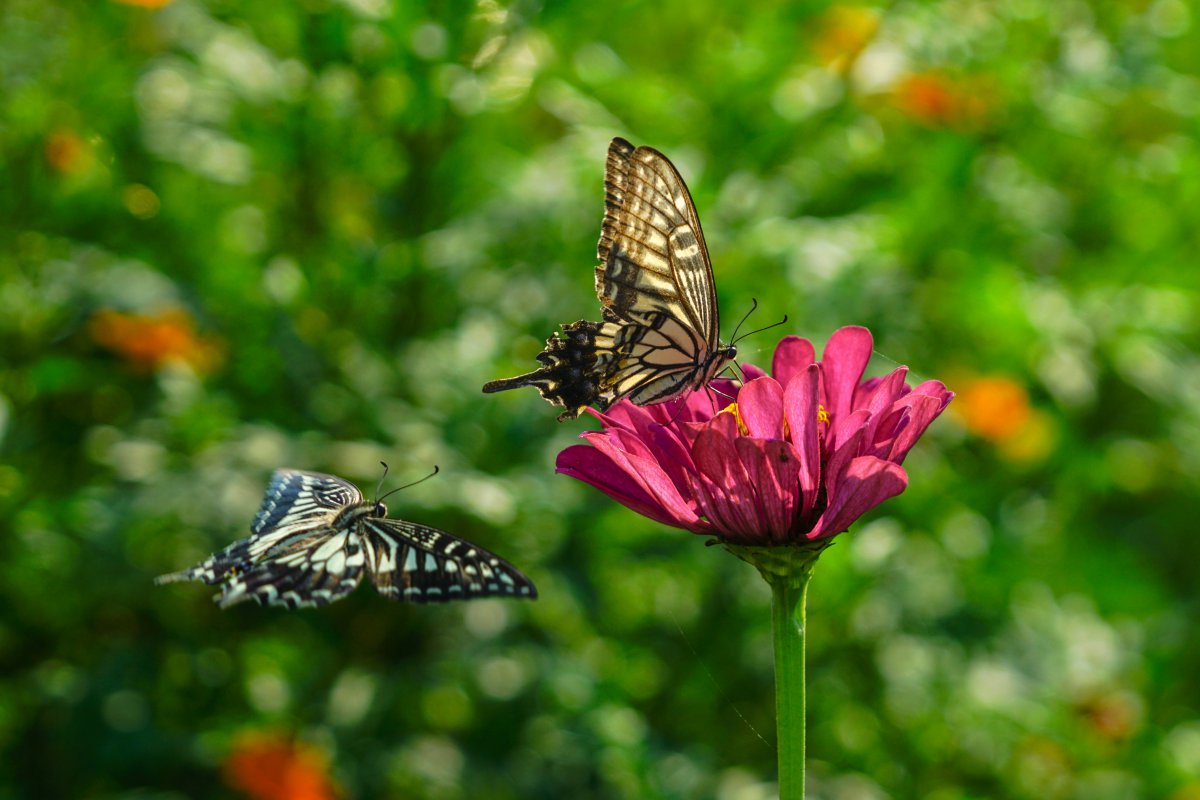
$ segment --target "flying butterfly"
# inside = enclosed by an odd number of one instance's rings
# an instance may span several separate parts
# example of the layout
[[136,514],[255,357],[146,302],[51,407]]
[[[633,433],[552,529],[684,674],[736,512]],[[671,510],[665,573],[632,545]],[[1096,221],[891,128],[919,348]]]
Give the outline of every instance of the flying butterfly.
[[537,359],[543,366],[527,374],[488,382],[482,389],[486,394],[533,385],[549,403],[566,408],[557,420],[573,419],[589,404],[603,410],[624,396],[637,405],[659,404],[705,386],[736,357],[736,346],[719,344],[719,315],[712,268],[695,207],[682,176],[666,156],[651,147],[635,147],[618,136],[610,144],[606,163],[604,220],[597,250],[600,262],[595,271],[596,292],[603,306],[601,323],[582,320],[562,326],[562,332],[552,335]]
[[248,537],[234,543],[192,568],[158,577],[156,585],[191,579],[222,587],[215,600],[223,608],[252,598],[260,604],[292,608],[322,606],[344,597],[359,585],[364,572],[369,574],[377,591],[392,600],[425,603],[494,596],[535,599],[538,593],[532,582],[512,565],[491,552],[441,530],[405,521],[386,518],[387,509],[381,500],[367,501],[355,485],[329,474],[278,469],[273,475]]

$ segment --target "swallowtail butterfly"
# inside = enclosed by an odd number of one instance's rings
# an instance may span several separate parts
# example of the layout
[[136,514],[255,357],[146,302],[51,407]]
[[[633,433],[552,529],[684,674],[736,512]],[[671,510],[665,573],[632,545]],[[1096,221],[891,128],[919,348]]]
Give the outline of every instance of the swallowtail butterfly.
[[574,418],[589,404],[603,410],[623,396],[640,405],[664,402],[705,386],[736,356],[736,347],[719,343],[719,316],[712,269],[698,217],[686,184],[672,163],[655,149],[615,138],[608,149],[605,183],[605,211],[595,273],[596,292],[603,306],[603,322],[578,321],[562,327],[562,333],[551,336],[537,359],[543,366],[527,374],[485,383],[483,391],[489,393],[533,385],[549,403],[565,407],[558,421]]
[[252,598],[260,604],[292,608],[322,606],[348,595],[367,572],[379,593],[396,601],[427,603],[495,596],[535,599],[538,595],[534,584],[514,566],[489,551],[443,531],[415,523],[386,518],[387,508],[381,501],[367,501],[355,485],[332,475],[291,470],[275,471],[247,538],[236,542],[192,568],[158,577],[157,584],[193,579],[222,587],[215,600],[223,608]]

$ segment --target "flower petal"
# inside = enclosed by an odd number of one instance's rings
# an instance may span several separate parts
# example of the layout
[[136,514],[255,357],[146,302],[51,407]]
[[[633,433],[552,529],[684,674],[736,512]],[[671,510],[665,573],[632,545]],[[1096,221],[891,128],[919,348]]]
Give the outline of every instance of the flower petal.
[[787,383],[784,395],[784,407],[790,438],[799,459],[798,481],[802,499],[801,516],[807,516],[815,505],[821,474],[818,410],[820,367],[815,364],[811,364]]
[[782,387],[773,378],[763,377],[748,382],[743,388],[739,396],[737,409],[742,421],[751,437],[766,439],[782,439],[784,435],[783,426],[784,419],[783,398],[784,393]]
[[[736,433],[736,428],[731,415],[720,415],[709,427],[699,433],[693,447],[693,455],[706,489],[710,493],[717,515],[729,525],[729,532],[747,538],[755,538],[760,532],[759,516],[752,484],[733,443],[736,436],[726,432],[731,426]],[[730,422],[723,423],[722,416]]]
[[754,364],[748,364],[741,365],[741,370],[744,377],[744,381],[743,385],[748,384],[749,382],[766,376],[766,372]]
[[907,475],[902,467],[885,460],[869,456],[861,456],[851,461],[825,511],[812,530],[805,537],[810,540],[832,537],[848,529],[850,525],[864,514],[884,501],[901,493],[907,487]]
[[623,449],[621,440],[610,432],[588,432],[582,436],[595,448],[610,459],[617,467],[625,471],[659,507],[677,520],[674,524],[685,528],[695,523],[698,517],[692,505],[686,501],[644,442],[631,442],[632,450]]
[[741,437],[735,441],[735,447],[756,491],[760,521],[760,535],[768,535],[772,541],[782,544],[787,541],[801,503],[799,488],[800,458],[794,447],[786,441],[775,439],[769,440]]
[[848,326],[835,331],[825,348],[821,362],[824,403],[835,425],[841,416],[850,413],[854,395],[871,356],[874,341],[868,329],[858,326]]
[[793,378],[802,373],[815,362],[815,351],[812,344],[809,340],[795,336],[787,336],[781,340],[774,353],[772,368],[772,376],[785,388]]
[[598,489],[637,513],[665,524],[693,530],[704,525],[700,519],[690,525],[682,524],[678,516],[665,509],[638,484],[626,470],[595,448],[585,445],[572,445],[559,453],[556,464],[556,471],[587,483]]
[[908,453],[931,423],[944,409],[948,400],[944,401],[940,398],[927,396],[909,396],[913,398],[908,403],[908,412],[886,457],[895,463],[901,464]]

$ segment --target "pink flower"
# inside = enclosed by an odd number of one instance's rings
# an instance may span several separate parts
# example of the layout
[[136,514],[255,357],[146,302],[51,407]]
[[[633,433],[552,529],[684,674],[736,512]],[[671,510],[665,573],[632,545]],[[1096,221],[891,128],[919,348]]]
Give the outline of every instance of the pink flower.
[[[737,545],[780,545],[822,541],[843,532],[860,516],[907,487],[907,474],[900,465],[918,439],[954,396],[936,379],[910,388],[905,381],[908,368],[900,367],[885,377],[861,380],[873,348],[871,332],[861,327],[844,327],[833,334],[819,363],[809,340],[786,336],[776,348],[770,378],[755,366],[745,366],[746,383],[740,387],[727,380],[713,382],[716,395],[698,391],[681,400],[641,408],[623,399],[604,413],[594,412],[604,429],[581,434],[588,444],[570,446],[559,454],[556,470],[591,484],[633,510],[654,520]],[[725,396],[735,401],[717,412]]]

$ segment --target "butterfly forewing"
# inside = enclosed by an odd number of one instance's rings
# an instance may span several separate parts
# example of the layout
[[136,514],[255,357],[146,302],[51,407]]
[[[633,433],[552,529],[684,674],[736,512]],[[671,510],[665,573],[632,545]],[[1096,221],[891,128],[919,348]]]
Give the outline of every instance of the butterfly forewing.
[[216,600],[223,608],[252,598],[262,604],[294,608],[326,605],[353,591],[367,571],[380,592],[392,599],[423,603],[496,595],[535,598],[537,593],[530,580],[498,556],[450,534],[421,525],[383,518],[383,506],[364,501],[357,487],[339,478],[325,474],[283,470],[275,473],[251,528],[252,536],[235,543],[192,568],[155,579],[159,583],[193,579],[223,586]]
[[663,309],[678,310],[681,321],[689,325],[710,349],[718,344],[719,322],[712,270],[698,216],[685,182],[671,162],[657,150],[645,146],[637,147],[618,137],[610,145],[606,167],[605,214],[597,250],[600,263],[596,271],[596,291],[601,300],[619,319]]
[[377,590],[386,596],[417,603],[439,602],[490,596],[537,597],[536,589],[530,580],[511,564],[485,549],[440,530],[405,521],[382,518],[367,518],[362,521],[368,566]]

